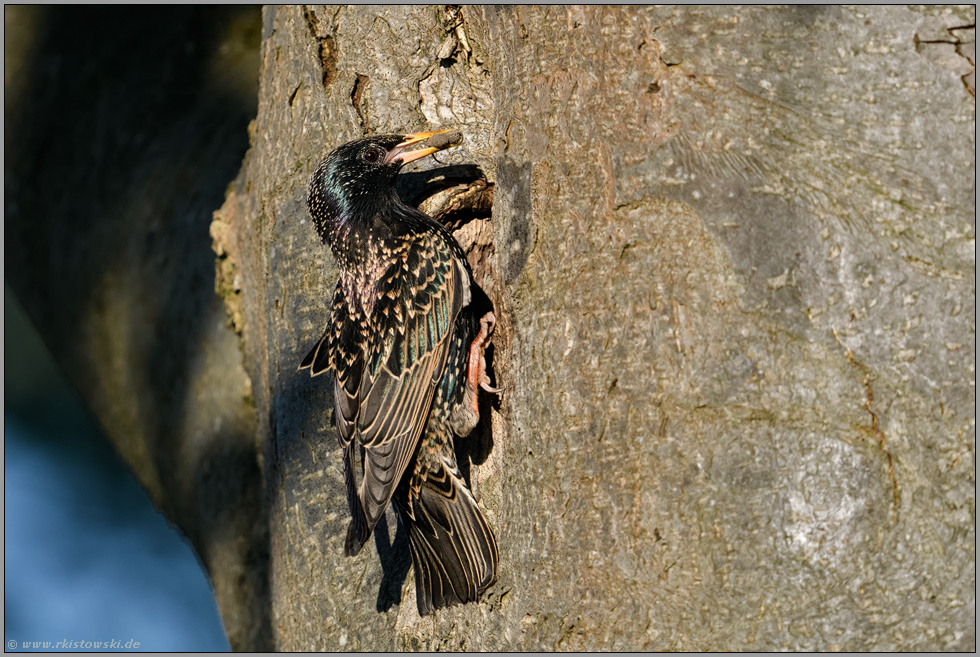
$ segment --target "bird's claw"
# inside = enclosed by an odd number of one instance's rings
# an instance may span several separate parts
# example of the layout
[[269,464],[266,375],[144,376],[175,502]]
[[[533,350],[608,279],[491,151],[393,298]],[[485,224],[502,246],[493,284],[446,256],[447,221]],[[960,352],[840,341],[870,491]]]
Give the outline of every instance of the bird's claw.
[[485,391],[492,394],[498,394],[504,391],[506,389],[503,387],[492,387],[489,383],[489,381],[482,381],[480,387]]
[[483,363],[484,370],[481,374],[479,387],[485,391],[492,394],[498,394],[504,391],[504,387],[493,387],[485,370],[485,359]]
[[491,311],[480,319],[480,331],[471,343],[467,360],[467,370],[464,385],[464,396],[462,402],[453,410],[450,420],[454,432],[461,437],[468,436],[478,423],[480,418],[478,394],[480,388],[492,394],[498,394],[504,390],[492,386],[486,371],[486,365],[484,353],[495,326],[495,317]]
[[493,332],[495,328],[496,320],[493,312],[488,312],[480,319],[481,330],[477,339],[485,343]]
[[479,413],[478,406],[477,389],[480,388],[492,394],[499,394],[504,389],[493,387],[487,374],[484,353],[497,323],[493,312],[488,312],[480,320],[480,331],[471,344],[469,356],[467,381],[468,401],[474,412]]

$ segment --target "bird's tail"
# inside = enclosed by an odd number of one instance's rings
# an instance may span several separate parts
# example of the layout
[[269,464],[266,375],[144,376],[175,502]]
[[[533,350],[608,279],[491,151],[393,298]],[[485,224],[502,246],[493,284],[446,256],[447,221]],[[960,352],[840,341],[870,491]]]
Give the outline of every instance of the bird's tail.
[[474,497],[456,468],[442,468],[438,473],[429,472],[416,498],[410,501],[408,496],[396,495],[396,501],[407,529],[415,574],[417,603],[420,615],[430,614],[436,609],[477,600],[484,591],[495,582],[498,560],[498,550],[494,536]]

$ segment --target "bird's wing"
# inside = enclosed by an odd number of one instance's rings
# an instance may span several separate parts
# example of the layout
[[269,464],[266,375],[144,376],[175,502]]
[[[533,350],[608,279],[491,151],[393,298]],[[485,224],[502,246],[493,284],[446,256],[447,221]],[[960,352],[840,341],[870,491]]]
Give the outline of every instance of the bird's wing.
[[345,295],[340,285],[338,284],[333,299],[331,311],[331,321],[328,325],[323,335],[313,348],[304,358],[299,366],[298,370],[310,369],[311,376],[317,376],[334,367],[332,356],[332,346],[337,343],[343,330],[343,326],[338,320],[349,316]]
[[344,418],[352,423],[360,444],[364,446],[364,470],[358,493],[370,529],[383,513],[414,452],[429,413],[436,385],[445,367],[455,318],[466,301],[469,283],[466,267],[448,252],[448,247],[439,240],[430,240],[424,249],[413,249],[379,281],[378,289],[388,291],[381,295],[374,307],[375,324],[381,328],[361,370],[357,394],[356,416],[349,414],[354,408],[341,408]]
[[335,414],[340,444],[345,450],[351,442],[354,425],[359,406],[359,389],[364,360],[363,337],[351,315],[343,288],[338,284],[333,300],[331,320],[324,334],[300,364],[299,369],[309,369],[312,377],[333,369],[336,375],[334,382]]
[[330,370],[334,370],[335,421],[337,425],[339,442],[343,452],[343,467],[347,499],[352,519],[345,545],[345,552],[349,555],[355,555],[370,535],[372,524],[368,526],[358,493],[356,470],[356,454],[357,448],[352,439],[360,403],[359,395],[364,359],[364,350],[360,342],[363,337],[358,328],[358,323],[352,318],[342,286],[338,284],[333,301],[331,319],[324,334],[300,364],[299,369],[309,369],[312,377]]
[[[461,308],[469,302],[469,274],[464,264],[450,253],[444,241],[433,239],[422,249],[407,249],[377,284],[382,293],[374,304],[370,330],[354,319],[343,290],[339,284],[333,300],[332,319],[323,337],[301,363],[300,369],[309,369],[313,376],[334,369],[335,417],[340,445],[345,450],[344,466],[348,500],[353,520],[346,551],[355,555],[383,513],[414,452],[431,407],[434,391],[448,357],[452,327]],[[354,437],[364,448],[363,476],[357,482]]]

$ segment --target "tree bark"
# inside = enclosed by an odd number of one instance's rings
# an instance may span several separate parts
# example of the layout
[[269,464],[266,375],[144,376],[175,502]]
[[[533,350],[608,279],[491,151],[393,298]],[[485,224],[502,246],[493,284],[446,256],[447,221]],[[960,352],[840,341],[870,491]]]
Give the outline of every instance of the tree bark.
[[[948,43],[941,58],[916,47],[925,40],[970,40],[970,10],[799,8],[355,8],[265,9],[260,104],[252,150],[220,217],[223,249],[240,269],[246,353],[260,417],[269,419],[264,440],[270,507],[273,621],[280,649],[474,648],[479,649],[966,649],[974,643],[973,288],[973,98],[961,77],[973,69]],[[295,373],[296,365],[323,329],[336,276],[328,251],[317,243],[304,207],[306,183],[316,162],[333,146],[366,133],[430,127],[461,127],[467,140],[442,162],[475,164],[493,187],[492,254],[483,284],[499,312],[494,369],[506,391],[471,473],[501,544],[500,580],[486,602],[417,619],[402,536],[390,515],[372,550],[352,561],[340,556],[347,516],[328,385]]]
[[[266,508],[244,541],[263,556],[248,573],[269,586],[248,588],[278,649],[972,650],[975,646],[975,102],[973,94],[973,8],[842,7],[355,7],[264,8],[258,108],[245,161],[210,229],[219,258],[217,287],[238,332],[255,413],[238,411],[245,443],[257,445]],[[358,558],[342,556],[347,510],[329,386],[296,370],[326,323],[337,274],[328,249],[318,243],[305,207],[307,181],[320,158],[338,144],[371,132],[407,132],[432,127],[459,127],[465,143],[401,176],[402,196],[455,224],[499,319],[491,362],[497,384],[506,388],[478,435],[458,447],[501,548],[499,579],[484,601],[418,618],[405,534],[390,511]],[[111,333],[79,310],[86,348]],[[172,495],[174,465],[157,457],[161,496]],[[197,362],[194,344],[228,344],[229,334],[184,344],[183,362]],[[38,303],[35,321],[52,326],[57,303]],[[248,605],[218,596],[225,618]],[[128,458],[141,479],[153,482],[135,450]],[[186,409],[202,403],[200,388],[187,388]],[[160,417],[133,412],[146,427],[158,427]],[[120,339],[105,345],[106,358],[119,357]],[[47,339],[64,342],[66,334],[52,327]],[[184,489],[203,495],[199,477]]]

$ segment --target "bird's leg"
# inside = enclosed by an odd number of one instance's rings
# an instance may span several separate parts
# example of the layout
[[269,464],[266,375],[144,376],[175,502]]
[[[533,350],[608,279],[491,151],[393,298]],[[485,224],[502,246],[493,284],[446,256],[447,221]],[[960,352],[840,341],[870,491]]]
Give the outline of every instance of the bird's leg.
[[468,391],[473,390],[472,408],[478,412],[476,388],[479,387],[490,393],[495,394],[502,392],[502,388],[495,388],[490,385],[490,380],[486,372],[485,351],[496,324],[495,315],[490,311],[480,319],[481,331],[471,344],[469,356],[467,386]]
[[469,434],[479,421],[478,389],[481,388],[488,392],[496,394],[502,392],[503,388],[495,388],[490,385],[490,380],[486,372],[485,351],[495,327],[495,315],[489,312],[480,319],[480,331],[471,344],[469,352],[464,393],[464,397],[460,405],[453,414],[452,422],[455,433],[460,436],[465,436]]

